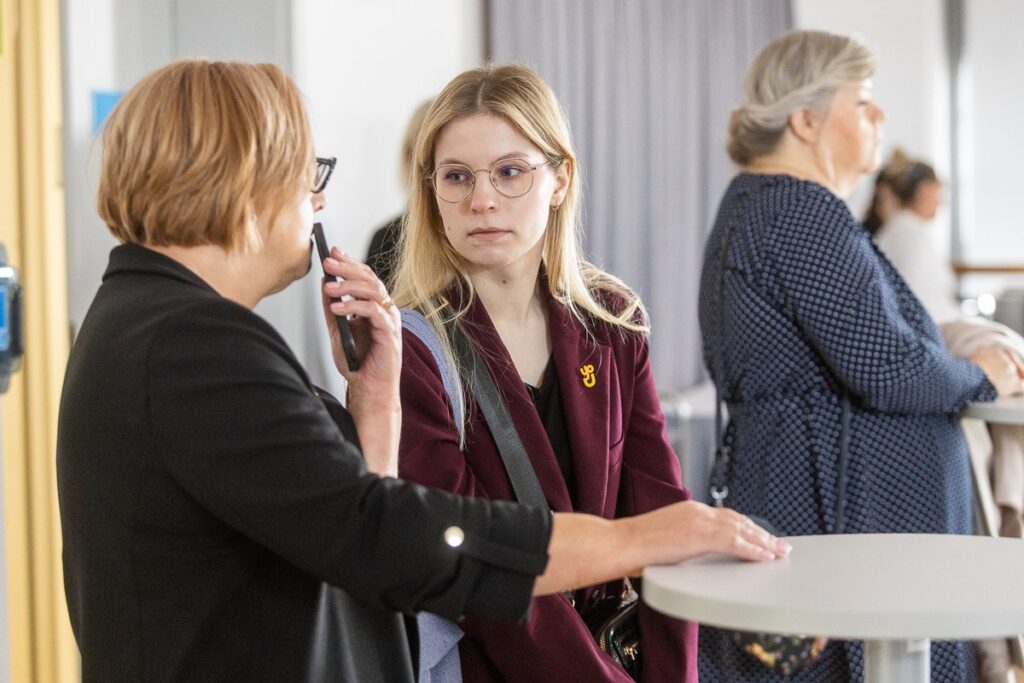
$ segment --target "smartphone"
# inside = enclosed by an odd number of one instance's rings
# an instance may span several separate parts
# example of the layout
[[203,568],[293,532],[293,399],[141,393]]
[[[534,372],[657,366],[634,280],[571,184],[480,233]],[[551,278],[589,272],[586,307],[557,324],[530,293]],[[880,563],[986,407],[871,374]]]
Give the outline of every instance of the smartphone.
[[[351,326],[346,316],[334,315],[339,332],[342,348],[350,371],[357,371],[359,367],[359,359]],[[321,265],[323,269],[323,261],[331,256],[325,237],[322,224],[318,222],[313,225],[312,236]],[[328,274],[324,269],[324,277],[338,279],[335,275]],[[336,297],[331,297],[333,303],[341,300]]]

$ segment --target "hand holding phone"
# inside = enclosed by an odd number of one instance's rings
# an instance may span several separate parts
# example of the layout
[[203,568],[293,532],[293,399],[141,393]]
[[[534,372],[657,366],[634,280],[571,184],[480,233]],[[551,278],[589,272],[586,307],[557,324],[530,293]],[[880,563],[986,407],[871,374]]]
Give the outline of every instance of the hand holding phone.
[[[335,315],[334,317],[338,328],[341,344],[349,370],[354,372],[358,370],[360,365],[354,337],[347,316]],[[331,256],[325,237],[322,224],[318,222],[314,223],[312,235],[323,271],[326,278],[339,279],[335,276],[328,273],[323,267],[323,261]],[[336,297],[331,297],[333,303],[341,300]]]

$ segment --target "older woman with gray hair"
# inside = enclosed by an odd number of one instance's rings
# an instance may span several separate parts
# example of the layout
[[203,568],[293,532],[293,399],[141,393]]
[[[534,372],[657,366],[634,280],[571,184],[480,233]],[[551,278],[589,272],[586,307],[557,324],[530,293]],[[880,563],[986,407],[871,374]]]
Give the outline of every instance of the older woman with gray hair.
[[[931,318],[842,201],[858,180],[878,166],[883,112],[872,100],[873,54],[855,39],[820,32],[794,31],[767,45],[749,69],[742,106],[732,113],[728,152],[741,169],[726,191],[706,247],[700,294],[700,316],[705,360],[730,418],[712,473],[712,494],[718,503],[766,519],[785,535],[848,533],[972,533],[971,483],[966,450],[955,416],[969,403],[1020,390],[1021,380],[1007,355],[987,348],[968,360],[949,355]],[[705,627],[700,634],[700,681],[770,681],[775,680],[832,682],[862,679],[862,645],[858,642],[831,642],[814,662],[797,652],[798,666],[787,668],[785,651],[778,658],[758,658],[759,644],[742,635]],[[966,644],[949,642],[932,644],[932,681],[974,680],[973,654]]]

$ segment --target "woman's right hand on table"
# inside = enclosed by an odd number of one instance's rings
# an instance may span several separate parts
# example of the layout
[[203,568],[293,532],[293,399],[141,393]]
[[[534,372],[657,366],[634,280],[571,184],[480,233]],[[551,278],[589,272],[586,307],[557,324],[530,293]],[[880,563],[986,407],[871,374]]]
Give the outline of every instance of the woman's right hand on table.
[[742,514],[731,509],[712,507],[696,501],[687,501],[662,508],[630,519],[641,528],[636,533],[639,540],[649,545],[655,556],[644,564],[663,564],[676,563],[711,552],[729,554],[750,561],[772,560],[788,555],[792,547],[786,542],[777,538]]
[[729,509],[711,507],[694,500],[672,504],[644,514],[611,521],[583,514],[556,513],[548,549],[549,561],[546,571],[536,582],[534,592],[540,595],[597,584],[625,576],[638,576],[647,565],[678,563],[711,552],[729,554],[748,561],[764,561],[787,557],[792,548],[787,542],[773,536],[742,514]]

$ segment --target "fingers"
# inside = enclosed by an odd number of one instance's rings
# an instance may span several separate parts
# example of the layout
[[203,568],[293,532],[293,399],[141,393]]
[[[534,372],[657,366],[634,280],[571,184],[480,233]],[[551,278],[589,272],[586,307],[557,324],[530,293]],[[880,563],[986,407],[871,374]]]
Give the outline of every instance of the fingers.
[[396,307],[392,305],[384,306],[378,301],[368,301],[357,299],[350,299],[346,301],[339,301],[331,304],[331,312],[340,315],[346,315],[352,318],[352,325],[363,324],[369,337],[377,341],[371,343],[375,346],[379,343],[400,348],[401,344],[401,316]]
[[331,257],[325,260],[328,272],[346,279],[352,279],[373,281],[380,282],[371,268],[364,263],[343,252],[336,247],[331,248]]
[[1002,382],[997,384],[997,388],[1002,394],[1009,395],[1020,393],[1021,386],[1020,373],[1020,369],[1013,354],[1004,349],[998,348],[992,348],[993,355],[997,360]]
[[383,301],[387,293],[379,282],[372,282],[349,279],[342,282],[329,281],[325,282],[324,291],[328,296],[338,298],[346,295],[358,299],[366,300]]
[[400,325],[400,314],[394,306],[388,307],[382,306],[380,302],[373,300],[353,299],[329,304],[331,312],[337,315],[348,316],[356,316],[365,319],[373,329],[389,332],[394,332],[396,324]]
[[745,516],[731,510],[716,510],[723,518],[723,535],[721,540],[725,543],[725,551],[744,559],[755,561],[771,560],[787,556],[792,548],[788,543],[774,536]]
[[[369,266],[340,251],[337,247],[331,249],[332,256],[324,260],[324,269],[329,275],[343,278],[340,282],[331,277],[325,278],[323,291],[328,297],[339,298],[346,296],[364,300],[383,302],[389,301],[387,289]],[[349,314],[360,315],[353,310]]]
[[1004,352],[1009,359],[1016,373],[1018,378],[1024,379],[1024,360],[1021,356],[1014,352],[1006,349]]
[[1001,396],[1021,392],[1021,372],[1017,364],[1017,360],[1014,355],[994,346],[988,346],[981,349],[971,356],[971,360],[980,367]]

